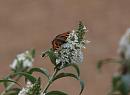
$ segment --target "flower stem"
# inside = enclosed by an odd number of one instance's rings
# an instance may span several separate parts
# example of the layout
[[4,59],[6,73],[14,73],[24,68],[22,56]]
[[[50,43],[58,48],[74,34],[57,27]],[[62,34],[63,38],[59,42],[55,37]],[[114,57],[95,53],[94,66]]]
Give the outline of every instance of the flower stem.
[[[11,83],[0,95],[6,95],[6,92],[12,88],[15,84],[16,83]],[[22,76],[16,76],[16,80],[14,81],[18,81],[21,77]]]
[[47,84],[42,92],[42,93],[46,93],[47,90],[51,84],[54,77],[55,77],[59,70],[57,69],[54,70],[54,71]]
[[[1,93],[0,94],[1,95],[6,95],[6,92],[12,88],[15,84],[16,83],[12,83]],[[15,80],[16,82],[20,80],[19,79],[23,76],[19,75],[16,76],[12,73],[10,74],[12,79],[15,78],[17,78]],[[27,70],[28,68],[26,68],[21,71],[22,72],[28,71]]]

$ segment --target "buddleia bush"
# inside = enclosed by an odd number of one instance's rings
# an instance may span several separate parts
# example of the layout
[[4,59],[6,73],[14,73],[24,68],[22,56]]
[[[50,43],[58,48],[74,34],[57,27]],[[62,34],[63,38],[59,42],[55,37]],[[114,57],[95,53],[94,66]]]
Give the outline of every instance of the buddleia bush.
[[[85,36],[87,31],[86,27],[84,26],[82,22],[80,22],[78,26],[79,27],[74,30],[73,30],[67,35],[61,35],[61,34],[57,36],[56,37],[53,41],[52,48],[48,49],[47,51],[44,51],[41,53],[42,57],[40,58],[44,59],[44,57],[48,57],[50,59],[54,69],[52,69],[53,73],[52,74],[48,72],[48,70],[44,67],[33,67],[35,55],[35,49],[28,50],[22,53],[17,55],[15,59],[13,61],[11,65],[10,63],[11,72],[1,80],[0,79],[1,86],[3,83],[5,90],[0,94],[3,95],[68,95],[66,92],[57,90],[53,91],[50,91],[49,88],[53,83],[55,81],[62,78],[67,77],[71,77],[79,81],[80,85],[80,90],[78,94],[77,92],[77,95],[81,95],[83,91],[85,85],[83,80],[81,80],[80,75],[80,71],[79,66],[82,62],[83,64],[83,53],[82,49],[85,48],[86,48],[86,46],[89,41],[87,41]],[[41,81],[41,77],[36,77],[32,74],[35,72],[38,72],[44,75],[48,80],[46,84],[47,85],[42,85]],[[66,68],[67,68],[69,67],[75,70],[75,73],[68,72],[62,71]],[[26,86],[22,87],[20,82],[19,82],[22,77],[24,77]],[[53,47],[57,46],[59,48],[53,48]]]

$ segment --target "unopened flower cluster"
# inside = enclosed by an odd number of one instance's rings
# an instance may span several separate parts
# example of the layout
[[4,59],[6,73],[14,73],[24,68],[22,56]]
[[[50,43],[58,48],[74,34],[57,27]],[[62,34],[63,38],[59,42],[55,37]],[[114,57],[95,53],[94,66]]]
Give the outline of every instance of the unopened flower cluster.
[[[79,35],[78,37],[79,33],[77,31],[73,30],[69,35],[67,39],[65,44],[63,44],[58,52],[55,52],[58,57],[57,56],[56,62],[57,64],[61,64],[61,66],[64,66],[66,64],[79,64],[83,62],[83,55],[82,48],[85,48],[85,46],[88,41],[84,39],[80,39],[80,42],[79,39]],[[84,30],[81,32],[84,32],[84,35],[87,31],[85,25],[82,30]]]
[[23,68],[32,67],[32,63],[34,59],[33,60],[33,56],[32,56],[30,51],[27,51],[23,53],[17,55],[12,64],[10,65],[11,69],[15,70],[21,68]]

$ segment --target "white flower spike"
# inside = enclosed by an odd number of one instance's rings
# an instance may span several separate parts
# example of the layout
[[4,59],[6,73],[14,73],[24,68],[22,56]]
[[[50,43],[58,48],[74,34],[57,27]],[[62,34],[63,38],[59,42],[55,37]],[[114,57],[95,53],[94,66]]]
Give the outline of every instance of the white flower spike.
[[[57,52],[56,53],[57,57],[56,62],[57,64],[61,64],[61,66],[64,66],[66,64],[78,64],[83,63],[83,55],[82,48],[83,48],[87,47],[85,45],[91,41],[85,40],[84,41],[84,37],[79,37],[82,36],[80,35],[85,36],[81,34],[78,33],[82,32],[84,34],[86,33],[86,28],[87,27],[83,26],[82,31],[78,30],[77,31],[73,30],[72,31],[69,35],[67,39],[65,44],[61,45],[61,47],[59,51]],[[83,39],[80,39],[81,38]]]

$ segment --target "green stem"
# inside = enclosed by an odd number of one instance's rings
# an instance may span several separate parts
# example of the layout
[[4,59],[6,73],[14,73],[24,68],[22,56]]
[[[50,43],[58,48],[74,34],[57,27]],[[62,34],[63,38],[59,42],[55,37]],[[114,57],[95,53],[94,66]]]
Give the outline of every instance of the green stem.
[[[11,83],[0,95],[6,95],[6,92],[12,88],[15,84],[16,83]],[[18,81],[21,77],[22,76],[16,76],[16,80],[14,81]]]
[[[15,84],[16,83],[11,83],[0,95],[6,95],[6,92],[12,88]],[[16,78],[15,81],[19,81],[19,79],[23,76],[19,75],[16,76],[12,73],[9,75],[12,79],[15,78]],[[28,71],[27,70],[28,68],[26,68],[21,71],[22,72]],[[11,75],[12,76],[10,76],[10,75]]]
[[55,70],[49,80],[47,84],[42,92],[42,93],[46,93],[47,90],[51,84],[54,77],[55,77],[59,70],[55,69]]

